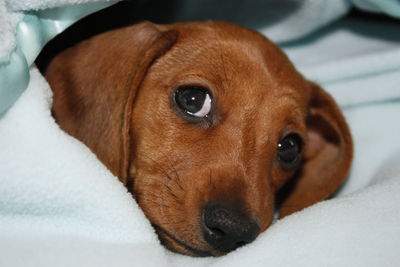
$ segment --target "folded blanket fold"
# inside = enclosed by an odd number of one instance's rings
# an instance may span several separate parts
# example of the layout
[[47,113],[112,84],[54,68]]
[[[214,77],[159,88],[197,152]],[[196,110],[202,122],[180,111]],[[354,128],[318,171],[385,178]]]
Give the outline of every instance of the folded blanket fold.
[[[67,4],[69,1],[54,2],[33,0],[29,1],[8,1],[0,0],[0,40],[6,40],[0,44],[0,117],[7,111],[25,89],[29,81],[29,68],[32,64],[44,45],[52,38],[61,32],[77,20],[87,15],[111,4],[112,3],[86,3],[73,6],[49,8],[54,5]],[[21,12],[21,7],[16,7],[23,2],[25,10]],[[37,11],[32,11],[41,8],[46,8],[48,9]]]

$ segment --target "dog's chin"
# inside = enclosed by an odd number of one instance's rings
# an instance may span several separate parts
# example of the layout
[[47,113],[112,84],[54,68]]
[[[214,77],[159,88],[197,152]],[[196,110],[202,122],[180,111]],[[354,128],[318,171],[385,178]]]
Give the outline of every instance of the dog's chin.
[[188,244],[178,239],[173,235],[169,233],[161,228],[157,226],[154,226],[155,229],[161,244],[171,251],[174,252],[190,256],[199,257],[219,256],[224,255],[214,251],[209,251],[197,248],[197,247]]

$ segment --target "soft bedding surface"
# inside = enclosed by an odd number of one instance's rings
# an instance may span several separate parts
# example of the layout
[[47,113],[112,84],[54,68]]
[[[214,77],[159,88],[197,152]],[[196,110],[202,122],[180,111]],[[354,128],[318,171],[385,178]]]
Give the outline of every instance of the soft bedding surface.
[[[98,161],[93,153],[80,142],[61,131],[50,114],[51,90],[34,65],[26,64],[27,88],[13,105],[0,119],[0,266],[267,266],[397,266],[400,261],[400,152],[400,122],[400,44],[399,23],[388,21],[370,21],[354,18],[346,18],[334,23],[320,31],[302,38],[287,35],[283,47],[299,69],[309,78],[318,82],[333,95],[343,108],[353,133],[355,144],[354,164],[348,181],[334,197],[276,222],[253,243],[220,258],[192,258],[167,252],[159,243],[153,229],[123,185]],[[26,10],[76,3],[72,1],[32,1],[20,2],[16,1],[0,2],[0,11],[17,20],[22,19]],[[304,19],[303,15],[321,8],[329,8],[337,15],[328,20],[316,21],[308,28],[307,34],[344,14],[351,5],[346,1],[337,1],[341,6],[311,6],[308,0],[307,9],[293,14],[288,20]],[[396,1],[384,1],[385,5],[378,6],[375,1],[354,1],[358,6],[375,11],[384,11],[391,2],[395,6]],[[3,46],[2,55],[10,56],[17,42],[8,36],[15,36],[1,26],[0,36],[10,41],[8,48]],[[0,93],[12,89],[15,82],[0,82]],[[0,72],[7,68],[12,60],[2,57]],[[288,34],[282,21],[281,28],[274,28],[275,33]],[[273,28],[260,28],[266,35]],[[389,12],[399,15],[394,7]]]

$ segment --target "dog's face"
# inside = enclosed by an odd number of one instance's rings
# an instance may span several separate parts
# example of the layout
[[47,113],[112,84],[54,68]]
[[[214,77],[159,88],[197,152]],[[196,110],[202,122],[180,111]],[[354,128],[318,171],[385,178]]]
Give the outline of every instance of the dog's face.
[[[124,181],[155,228],[160,238],[167,247],[175,251],[192,255],[220,255],[252,241],[271,224],[275,206],[275,194],[286,182],[295,178],[280,206],[282,217],[325,198],[342,182],[350,165],[351,155],[351,138],[343,118],[332,99],[314,84],[307,81],[297,72],[284,54],[274,45],[262,36],[252,31],[226,23],[207,22],[157,26],[144,24],[136,32],[137,40],[146,39],[147,44],[142,46],[142,55],[129,58],[138,62],[134,68],[115,69],[115,88],[101,91],[106,95],[93,101],[84,99],[102,92],[89,88],[90,94],[78,93],[77,102],[86,103],[73,112],[67,92],[71,90],[71,76],[57,90],[61,74],[59,68],[76,53],[84,63],[87,56],[90,68],[101,68],[94,76],[103,84],[112,84],[109,77],[115,68],[124,64],[110,64],[110,58],[93,57],[93,62],[84,50],[100,46],[100,41],[71,50],[51,63],[46,74],[55,92],[54,114],[63,128],[86,143],[112,171]],[[72,80],[82,88],[90,85],[77,71]],[[115,60],[127,61],[126,57],[132,49],[125,48],[115,54]],[[111,34],[110,38],[130,33],[127,29]],[[95,59],[111,65],[105,71],[103,65],[95,63]],[[106,132],[94,141],[95,131]],[[98,141],[104,137],[108,142],[107,146]],[[102,112],[101,104],[107,106],[108,112]],[[90,124],[86,130],[81,128],[85,122]],[[118,78],[130,76],[121,83]],[[115,124],[111,130],[108,124]]]
[[[215,32],[215,39],[210,40],[209,33],[200,28],[196,34],[181,37],[181,41],[150,67],[136,97],[131,124],[135,142],[135,152],[131,176],[135,177],[134,188],[138,202],[167,244],[180,251],[184,248],[215,254],[228,251],[238,246],[249,242],[270,225],[274,208],[274,196],[276,191],[289,177],[293,176],[300,164],[302,140],[306,140],[307,91],[310,85],[296,72],[283,54],[274,46],[261,37],[250,31],[240,32],[241,40],[235,40],[235,32]],[[225,34],[223,42],[218,34]]]

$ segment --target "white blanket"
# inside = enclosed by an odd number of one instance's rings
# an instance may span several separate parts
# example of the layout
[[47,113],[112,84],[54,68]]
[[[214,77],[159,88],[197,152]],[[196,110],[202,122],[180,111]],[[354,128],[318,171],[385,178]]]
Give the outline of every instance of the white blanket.
[[61,131],[50,114],[51,92],[47,84],[33,65],[30,70],[31,78],[27,89],[14,105],[0,120],[0,266],[193,266],[398,266],[400,259],[400,143],[397,139],[400,135],[400,37],[397,33],[398,24],[345,20],[326,30],[323,34],[285,46],[286,51],[306,76],[321,83],[342,104],[354,136],[355,144],[355,161],[349,180],[333,199],[320,203],[277,222],[252,243],[220,258],[193,258],[170,253],[160,245],[151,226],[126,190],[83,144]]

